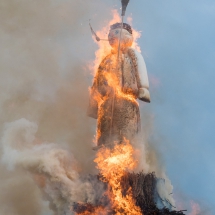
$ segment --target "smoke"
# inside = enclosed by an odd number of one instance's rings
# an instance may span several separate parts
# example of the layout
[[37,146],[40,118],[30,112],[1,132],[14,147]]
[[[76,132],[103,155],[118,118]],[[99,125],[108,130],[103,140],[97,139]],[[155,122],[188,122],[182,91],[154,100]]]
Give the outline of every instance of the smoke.
[[46,210],[46,208],[42,203],[40,199],[41,199],[41,195],[39,190],[32,179],[23,171],[19,170],[14,171],[9,173],[6,169],[1,166],[0,171],[1,171],[0,180],[1,181],[0,186],[1,193],[0,198],[0,213],[1,215],[8,214],[28,214],[37,215],[41,214],[41,212]]
[[93,153],[89,153],[89,160],[86,160],[86,151],[91,152],[91,140],[94,134],[92,123],[85,115],[88,101],[88,88],[91,77],[91,71],[87,70],[87,63],[93,56],[94,51],[93,42],[91,38],[88,22],[89,17],[94,16],[94,12],[97,7],[103,4],[99,1],[88,2],[84,1],[58,1],[40,0],[36,1],[22,0],[18,3],[14,0],[10,1],[4,0],[1,2],[0,21],[1,27],[0,32],[1,54],[0,63],[0,85],[1,89],[0,100],[1,113],[0,116],[0,130],[5,122],[10,122],[24,117],[38,123],[38,135],[40,138],[50,142],[56,142],[69,143],[71,147],[79,157],[82,165],[86,171],[92,167],[92,161]]
[[[47,186],[61,186],[59,180],[63,181],[64,185],[70,185],[64,174],[57,175],[53,168],[62,168],[65,174],[69,172],[74,178],[76,185],[78,181],[78,170],[87,173],[95,171],[93,162],[94,153],[91,149],[92,141],[95,130],[95,122],[86,116],[86,111],[88,103],[88,88],[92,78],[87,67],[88,62],[94,59],[95,45],[92,40],[88,24],[89,17],[96,28],[103,24],[100,20],[107,20],[111,16],[108,3],[104,3],[99,0],[88,1],[82,0],[78,1],[56,0],[39,0],[35,1],[25,0],[2,0],[0,4],[0,93],[0,131],[2,131],[6,122],[15,122],[7,125],[4,131],[0,153],[2,160],[7,167],[0,163],[0,214],[16,215],[43,214],[51,214],[46,202],[41,201],[42,195],[34,180],[38,181],[40,187],[45,178],[40,174],[45,175]],[[72,169],[67,169],[68,163],[73,163],[77,161],[76,171]],[[47,180],[56,175],[56,180],[51,182],[47,185]],[[52,193],[52,201],[60,193]],[[69,151],[74,152],[71,161]],[[60,143],[62,145],[48,144],[49,143]],[[48,159],[53,161],[47,166]],[[69,195],[69,189],[64,195]],[[65,206],[60,204],[59,209]],[[27,120],[16,121],[23,118]],[[32,179],[32,174],[36,176]]]
[[212,213],[211,214],[211,209],[202,204],[198,203],[196,203],[196,202],[192,200],[193,201],[189,201],[190,205],[190,211],[188,215],[211,215]]
[[[20,119],[5,126],[4,134],[2,140],[2,147],[3,151],[2,162],[11,170],[15,169],[25,170],[34,175],[34,179],[42,189],[46,198],[50,201],[50,206],[59,214],[71,214],[72,204],[79,201],[84,202],[88,202],[95,203],[95,198],[94,191],[91,184],[82,180],[76,168],[76,162],[73,156],[68,149],[64,149],[59,145],[51,143],[47,143],[35,144],[35,135],[37,131],[37,125],[25,119]],[[27,184],[31,182],[27,182]]]
[[162,161],[161,156],[158,151],[154,146],[155,144],[151,141],[150,137],[153,133],[153,129],[154,121],[152,114],[146,109],[142,108],[141,111],[143,122],[142,131],[136,141],[134,145],[137,150],[136,153],[136,157],[138,161],[138,165],[136,169],[136,172],[143,171],[144,173],[148,173],[155,172],[157,177],[159,178],[156,185],[156,190],[158,195],[155,200],[158,208],[162,208],[165,207],[171,209],[176,205],[175,201],[172,194],[173,194],[173,186],[171,182],[166,173],[164,164]]
[[191,207],[192,209],[191,213],[188,214],[190,215],[199,215],[201,211],[200,206],[196,203],[192,201],[191,203]]

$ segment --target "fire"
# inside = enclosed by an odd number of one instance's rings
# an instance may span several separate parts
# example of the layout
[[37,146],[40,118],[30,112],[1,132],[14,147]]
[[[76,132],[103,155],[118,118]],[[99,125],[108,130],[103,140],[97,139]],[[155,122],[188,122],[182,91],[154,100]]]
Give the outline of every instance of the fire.
[[132,171],[136,167],[137,163],[133,156],[134,150],[130,143],[126,140],[124,140],[124,143],[119,145],[117,143],[113,149],[111,149],[104,147],[99,150],[96,157],[95,161],[100,172],[104,179],[103,180],[108,183],[109,187],[107,195],[108,195],[111,201],[112,207],[117,215],[124,214],[138,215],[142,214],[139,207],[136,206],[134,200],[133,202],[131,188],[125,196],[122,195],[122,191],[120,182],[123,175],[128,171]]
[[[111,48],[108,41],[107,43],[105,40],[105,42],[101,42],[97,43],[99,47],[97,51],[95,53],[96,57],[94,63],[94,74],[97,70],[99,65],[104,58],[106,56],[111,52]],[[118,14],[117,10],[112,10],[113,17],[112,20],[109,21],[107,25],[102,28],[101,30],[96,32],[97,35],[101,38],[107,38],[107,32],[109,32],[110,25],[111,25],[117,22],[120,22],[121,19],[119,14]]]
[[[95,59],[93,69],[93,76],[97,70],[99,65],[104,58],[106,56],[111,52],[111,48],[108,42],[104,41],[102,42],[98,42],[95,40],[99,47],[97,51],[95,53],[96,58]],[[121,22],[121,17],[116,9],[112,10],[112,14],[113,18],[108,22],[106,26],[105,26],[100,30],[95,33],[101,38],[107,39],[107,32],[109,32],[110,25],[112,25],[117,22]],[[133,37],[134,41],[132,47],[136,49],[140,52],[142,51],[137,43],[137,40],[140,38],[141,34],[141,33],[134,29],[132,29],[133,31]],[[128,16],[127,20],[131,25],[132,19],[132,17]]]
[[107,215],[108,214],[106,210],[102,207],[98,207],[94,208],[96,207],[91,208],[91,206],[88,210],[82,213],[77,214],[80,215]]
[[106,73],[105,76],[108,81],[109,86],[115,90],[116,97],[123,98],[131,101],[135,103],[137,103],[136,99],[135,99],[134,95],[127,93],[125,93],[123,92],[121,87],[119,83],[118,84],[118,79],[114,73]]
[[[95,75],[98,68],[103,59],[109,54],[111,53],[111,47],[108,42],[104,41],[97,43],[99,47],[98,49],[95,53],[96,58],[95,59],[93,69],[93,75]],[[105,77],[109,80],[108,83],[112,85],[110,86],[115,88],[116,94],[119,97],[127,98],[127,99],[136,103],[136,101],[132,95],[127,94],[123,93],[118,83],[117,82],[117,78],[114,74],[110,75],[111,74],[107,74],[105,75],[109,77]],[[107,25],[102,28],[101,30],[96,32],[97,35],[101,38],[107,38],[107,32],[109,31],[110,25],[111,25],[117,22],[121,22],[121,18],[117,10],[112,10],[112,12],[113,18],[109,21]],[[141,52],[140,48],[137,43],[137,39],[141,37],[141,33],[134,29],[132,29],[133,31],[133,38],[134,40],[132,46],[134,48]],[[102,99],[100,94],[96,93],[95,95],[94,93],[94,98],[98,103],[99,107],[102,102],[103,102],[105,98]],[[132,22],[132,18],[128,16],[127,20],[130,24]]]
[[[136,104],[139,105],[137,101],[136,100],[135,96],[133,94],[125,93],[123,92],[121,87],[119,83],[118,84],[118,79],[115,74],[116,73],[105,73],[105,77],[107,81],[108,79],[108,83],[112,90],[113,88],[115,92],[115,97],[118,98],[122,98],[131,101],[131,102]],[[106,96],[102,97],[97,91],[94,91],[94,98],[97,102],[98,103],[98,107],[100,107],[105,100],[108,99],[108,96]],[[98,128],[96,132],[95,144],[96,144],[98,139],[99,139],[101,135],[101,132]],[[103,112],[99,111],[98,114],[98,123],[104,114]]]
[[[104,195],[107,195],[110,201],[110,207],[114,212],[114,214],[121,215],[119,214],[132,215],[141,215],[142,213],[139,207],[135,203],[133,199],[132,192],[131,188],[129,188],[125,195],[122,191],[121,182],[122,177],[128,172],[134,170],[137,165],[137,162],[134,157],[134,149],[128,140],[124,139],[123,143],[119,144],[117,142],[113,148],[104,147],[100,148],[97,152],[96,159],[94,160],[100,173],[102,176],[102,180],[108,184],[108,189]],[[133,95],[128,92],[123,92],[120,81],[120,78],[116,76],[121,74],[119,73],[114,72],[104,72],[103,75],[108,82],[109,88],[106,90],[114,90],[114,98],[120,98],[128,100],[133,103],[138,104],[136,100],[135,95]],[[102,63],[103,59],[111,53],[111,47],[108,42],[104,41],[98,43],[99,47],[95,54],[96,58],[94,62],[94,71],[97,71],[99,67],[103,67]],[[109,30],[109,26],[117,22],[121,22],[121,18],[117,11],[113,9],[113,18],[101,31],[97,31],[96,34],[101,38],[107,38],[107,33]],[[108,208],[97,207],[99,208],[93,208],[91,212],[88,210],[85,212],[81,213],[81,215],[95,214],[95,215],[99,214],[103,215],[108,214]],[[91,94],[96,102],[98,103],[98,108],[108,97],[100,95],[101,94],[97,92],[92,90]],[[120,71],[118,67],[120,59],[117,58],[117,53],[115,53],[115,59],[113,57],[113,62],[115,61],[115,69],[113,66],[113,70]],[[133,30],[133,34],[134,40],[133,47],[137,47],[136,39],[141,35],[137,31]],[[99,123],[101,116],[106,113],[98,113],[98,123]],[[98,128],[97,133],[97,139],[99,138],[101,133]],[[98,81],[95,74],[95,80]]]

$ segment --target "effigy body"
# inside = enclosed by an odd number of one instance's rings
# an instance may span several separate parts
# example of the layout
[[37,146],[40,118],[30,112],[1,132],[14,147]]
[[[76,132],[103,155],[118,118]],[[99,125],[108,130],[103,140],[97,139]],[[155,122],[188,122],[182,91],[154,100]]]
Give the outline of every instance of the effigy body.
[[113,49],[110,54],[105,57],[101,63],[94,78],[93,84],[91,88],[90,101],[88,112],[88,115],[94,118],[97,118],[97,146],[106,145],[112,145],[114,142],[121,143],[125,137],[128,140],[132,141],[140,130],[140,114],[137,99],[147,102],[150,102],[150,97],[148,89],[149,85],[145,63],[141,54],[131,47],[133,40],[131,27],[129,25],[124,23],[121,36],[121,45],[119,50],[117,49],[119,41],[120,29],[121,24],[117,23],[111,26],[109,36],[109,42]]

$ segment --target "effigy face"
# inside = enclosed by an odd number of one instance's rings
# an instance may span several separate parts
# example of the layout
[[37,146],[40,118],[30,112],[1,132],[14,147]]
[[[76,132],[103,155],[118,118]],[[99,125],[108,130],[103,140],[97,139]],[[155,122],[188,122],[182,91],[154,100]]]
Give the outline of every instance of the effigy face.
[[115,29],[110,30],[108,37],[109,43],[113,49],[118,49],[119,42],[120,36],[120,31],[121,33],[121,42],[120,46],[121,50],[125,49],[126,48],[131,47],[133,42],[133,38],[132,34],[131,34],[126,30],[124,29],[123,28],[121,32],[121,28],[117,28]]

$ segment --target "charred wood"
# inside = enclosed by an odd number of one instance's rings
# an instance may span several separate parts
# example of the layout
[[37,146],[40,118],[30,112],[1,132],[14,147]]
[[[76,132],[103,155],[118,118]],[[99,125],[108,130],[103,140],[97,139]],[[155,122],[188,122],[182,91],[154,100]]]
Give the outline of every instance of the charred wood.
[[[156,204],[156,199],[157,195],[156,188],[156,183],[160,179],[156,177],[155,173],[144,174],[143,171],[139,173],[125,173],[121,180],[120,185],[121,183],[122,196],[126,196],[131,190],[132,192],[133,199],[135,203],[141,210],[142,214],[147,215],[184,215],[184,210],[178,211],[172,210],[166,207],[159,209]],[[112,210],[111,211],[110,201],[106,195],[103,195],[107,189],[111,189],[104,181],[103,177],[101,175],[95,176],[90,175],[87,180],[96,188],[98,184],[103,184],[104,192],[102,195],[99,195],[97,200],[96,200],[94,205],[90,203],[74,203],[73,210],[78,214],[86,213],[89,214],[91,213],[95,215],[95,211],[99,208],[107,209],[109,212],[106,214],[112,215],[116,213]],[[164,200],[167,201],[169,200]]]

